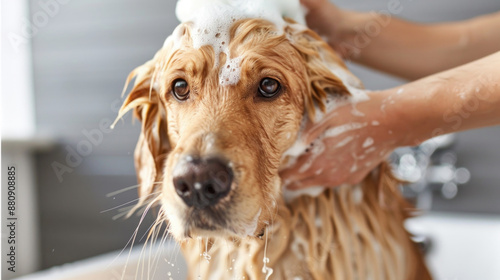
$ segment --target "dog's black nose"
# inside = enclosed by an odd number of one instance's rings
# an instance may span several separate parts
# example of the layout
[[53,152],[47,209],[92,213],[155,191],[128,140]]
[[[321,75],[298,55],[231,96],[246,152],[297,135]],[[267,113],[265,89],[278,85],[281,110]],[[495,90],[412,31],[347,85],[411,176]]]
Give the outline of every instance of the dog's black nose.
[[184,201],[188,206],[198,208],[203,208],[214,205],[222,198],[226,196],[230,190],[233,177],[233,171],[221,160],[216,158],[202,159],[188,156],[178,163],[173,172],[173,182],[176,192]]

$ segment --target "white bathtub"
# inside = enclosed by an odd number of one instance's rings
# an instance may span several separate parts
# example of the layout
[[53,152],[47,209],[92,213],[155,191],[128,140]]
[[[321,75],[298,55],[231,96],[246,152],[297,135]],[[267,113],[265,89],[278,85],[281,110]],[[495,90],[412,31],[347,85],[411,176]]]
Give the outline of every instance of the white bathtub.
[[158,245],[151,250],[147,249],[143,251],[143,246],[138,246],[128,250],[113,252],[88,259],[67,264],[15,279],[16,280],[171,280],[182,280],[187,278],[187,268],[178,246],[172,242],[167,242],[161,249]]

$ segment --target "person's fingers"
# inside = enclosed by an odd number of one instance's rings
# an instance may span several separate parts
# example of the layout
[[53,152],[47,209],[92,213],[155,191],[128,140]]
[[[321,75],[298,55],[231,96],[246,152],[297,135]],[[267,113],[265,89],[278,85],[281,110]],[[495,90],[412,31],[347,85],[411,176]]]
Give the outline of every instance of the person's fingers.
[[369,172],[360,172],[353,174],[344,182],[350,185],[354,185],[360,183],[366,176]]
[[346,183],[351,185],[360,183],[380,162],[383,158],[379,159],[370,159],[365,161],[357,162],[361,166],[356,170],[352,170],[352,166],[353,162],[343,161],[344,164],[340,163],[334,164],[330,164],[324,168],[320,165],[315,165],[310,168],[310,171],[302,173],[300,176],[295,177],[296,179],[289,180],[286,188],[292,190],[296,190],[316,186],[335,187]]
[[326,0],[300,0],[300,3],[309,9],[309,10],[316,9],[320,7],[325,4]]
[[335,125],[335,123],[331,121],[338,116],[338,112],[332,112],[328,114],[321,120],[317,120],[317,122],[315,123],[307,123],[305,131],[307,132],[303,135],[303,139],[305,139],[306,143],[310,143],[312,142],[316,139],[330,127]]
[[289,190],[293,191],[305,188],[307,188],[307,186],[304,187],[299,181],[295,181],[293,182],[289,182],[284,184],[283,187],[285,190]]
[[[322,178],[324,174],[328,176],[333,172],[350,164],[352,160],[351,156],[343,154],[332,155],[332,150],[327,148],[323,153],[317,154],[313,154],[313,152],[308,152],[298,158],[294,164],[280,171],[280,176],[287,181],[301,181],[311,177],[315,177]],[[326,179],[320,179],[325,183]]]
[[[323,118],[313,123],[311,122],[307,123],[303,137],[307,143],[310,143],[325,133],[331,128],[334,128],[340,125],[345,125],[351,122],[357,122],[352,119],[352,113],[351,115],[352,107],[352,103],[345,103],[334,109],[333,111],[327,112]],[[328,137],[327,139],[331,139],[335,140],[336,137]]]
[[313,166],[315,163],[310,153],[307,153],[298,157],[296,161],[293,165],[281,171],[280,170],[280,175],[284,180],[293,181],[299,181],[311,176],[314,175]]
[[350,165],[343,165],[339,163],[337,164],[331,164],[327,166],[319,168],[317,167],[310,168],[315,171],[307,173],[312,175],[306,178],[304,175],[303,179],[294,181],[289,181],[286,187],[287,189],[294,190],[317,186],[334,187],[338,186],[347,182],[359,180],[358,178],[352,178],[353,175],[346,167]]
[[[321,175],[319,176],[312,176],[300,181],[296,181],[289,184],[285,186],[286,189],[291,190],[296,190],[303,189],[316,186],[333,187],[339,186],[341,184],[345,181],[345,179],[341,177],[330,176],[326,175]],[[327,182],[327,184],[324,183]]]

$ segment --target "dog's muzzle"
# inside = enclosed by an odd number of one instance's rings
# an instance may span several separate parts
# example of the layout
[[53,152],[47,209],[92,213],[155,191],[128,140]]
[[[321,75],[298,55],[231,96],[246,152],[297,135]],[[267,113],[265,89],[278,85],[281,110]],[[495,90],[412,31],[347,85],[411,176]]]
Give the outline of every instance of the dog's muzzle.
[[230,191],[233,178],[233,171],[224,161],[218,158],[199,158],[191,156],[185,156],[175,167],[173,171],[173,183],[177,193],[189,207],[200,209],[216,205],[220,199],[228,195]]

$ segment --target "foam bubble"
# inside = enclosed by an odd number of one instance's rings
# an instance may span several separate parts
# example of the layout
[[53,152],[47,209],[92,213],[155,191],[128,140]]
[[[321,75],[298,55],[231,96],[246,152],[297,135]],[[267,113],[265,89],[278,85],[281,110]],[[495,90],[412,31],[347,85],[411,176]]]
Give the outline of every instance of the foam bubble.
[[309,187],[297,190],[285,190],[284,195],[285,201],[290,202],[294,200],[296,198],[305,195],[307,195],[311,197],[316,197],[320,195],[325,189],[325,187],[321,186],[311,186],[313,187]]
[[354,138],[353,136],[349,136],[345,138],[342,141],[338,142],[335,146],[335,148],[343,147],[344,146],[353,140]]
[[305,26],[305,21],[304,12],[298,0],[255,0],[251,1],[243,0],[179,0],[176,7],[176,15],[180,22],[184,22],[197,20],[199,14],[207,14],[206,9],[211,7],[220,8],[224,10],[229,9],[232,13],[245,15],[249,17],[263,18],[272,22],[279,23],[283,22],[282,18],[287,17],[291,18]]
[[370,137],[366,138],[366,139],[362,145],[363,148],[366,148],[372,145],[374,142],[373,138]]
[[349,123],[342,125],[331,128],[325,131],[324,136],[324,137],[328,138],[331,137],[335,137],[348,131],[359,129],[364,127],[368,124],[364,123]]
[[311,151],[311,155],[309,159],[302,165],[298,171],[299,173],[303,173],[304,172],[310,168],[317,157],[324,152],[325,148],[325,147],[324,143],[319,139],[315,139],[317,140],[313,141]]
[[225,64],[221,69],[221,71],[219,75],[219,84],[223,86],[226,85],[232,85],[237,84],[240,78],[240,74],[241,70],[239,66],[241,58],[237,57],[236,58],[228,59]]
[[363,197],[363,191],[360,185],[358,184],[353,187],[352,196],[353,201],[355,204],[359,204],[362,201]]
[[368,154],[374,152],[376,149],[376,147],[373,147],[369,148],[365,150],[365,154]]
[[[333,111],[340,106],[351,105],[352,107],[351,113],[356,116],[365,116],[365,114],[359,110],[356,106],[358,103],[369,100],[368,94],[369,90],[363,89],[361,82],[346,70],[338,65],[334,64],[324,61],[325,64],[332,73],[339,78],[346,87],[351,94],[348,96],[335,96],[331,94],[327,95],[325,102],[325,106],[326,108],[325,113],[331,115],[332,110]],[[315,120],[319,121],[323,119],[325,114],[318,108],[316,108],[315,116]]]
[[[226,54],[226,63],[222,68],[219,77],[220,85],[234,85],[239,81],[240,75],[240,66],[241,58],[237,57],[231,57],[229,50],[230,29],[234,22],[242,19],[251,18],[261,18],[270,21],[275,25],[278,32],[283,32],[286,23],[282,17],[288,17],[293,19],[301,24],[305,25],[304,13],[298,0],[255,0],[251,1],[243,0],[178,0],[176,8],[176,17],[183,23],[191,23],[191,36],[194,48],[199,48],[207,45],[212,47],[215,53],[215,63],[219,62],[219,56],[221,52]],[[170,40],[179,41],[182,29],[178,29],[174,34]],[[179,44],[174,42],[174,46]]]

